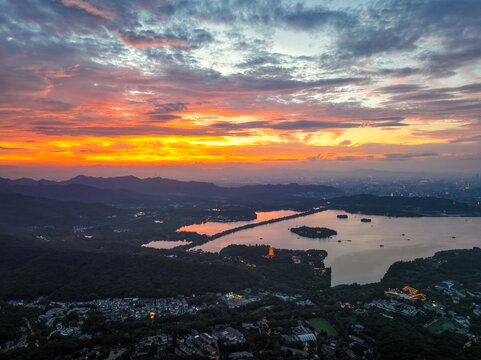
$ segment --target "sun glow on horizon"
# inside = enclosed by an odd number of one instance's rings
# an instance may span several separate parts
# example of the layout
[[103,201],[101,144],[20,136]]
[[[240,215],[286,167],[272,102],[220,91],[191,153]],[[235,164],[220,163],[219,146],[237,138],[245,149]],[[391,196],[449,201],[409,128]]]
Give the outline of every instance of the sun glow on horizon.
[[[442,10],[431,0],[414,9],[403,3],[395,9],[373,1],[332,3],[301,2],[295,6],[286,1],[267,2],[262,0],[250,5],[200,2],[169,5],[169,11],[146,3],[103,3],[91,0],[89,6],[77,7],[58,2],[32,3],[28,12],[15,2],[5,4],[5,25],[0,31],[3,35],[0,100],[0,165],[30,164],[107,164],[277,163],[302,163],[315,167],[318,160],[340,163],[385,161],[393,166],[402,162],[418,166],[434,158],[466,161],[466,169],[479,168],[481,129],[479,118],[481,83],[476,39],[464,37],[479,26],[478,18],[463,15],[463,21],[449,22],[461,15],[457,6]],[[434,6],[440,17],[428,17]]]

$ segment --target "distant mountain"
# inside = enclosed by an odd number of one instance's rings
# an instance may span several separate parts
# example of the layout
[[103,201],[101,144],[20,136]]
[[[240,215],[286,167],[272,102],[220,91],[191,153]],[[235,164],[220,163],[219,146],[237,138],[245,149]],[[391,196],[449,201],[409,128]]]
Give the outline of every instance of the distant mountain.
[[63,182],[63,184],[80,184],[103,189],[120,190],[127,190],[150,195],[183,194],[208,195],[216,195],[220,188],[212,183],[191,181],[189,182],[175,180],[162,178],[151,178],[141,179],[134,176],[127,176],[106,178],[98,177],[91,177],[81,175]]
[[148,196],[125,190],[113,190],[105,189],[73,183],[66,184],[43,180],[37,181],[30,179],[26,179],[12,180],[0,178],[0,192],[16,194],[22,194],[31,196],[42,197],[59,200],[66,201],[99,202],[104,203],[118,203],[136,200],[148,199]]
[[136,200],[152,200],[151,196],[160,197],[175,195],[202,198],[221,198],[227,200],[257,203],[261,201],[273,202],[304,198],[322,199],[342,195],[342,191],[332,186],[288,184],[276,185],[253,185],[237,187],[221,187],[209,182],[183,181],[161,178],[150,178],[142,179],[132,176],[115,177],[109,178],[82,176],[81,175],[66,181],[58,182],[41,180],[37,181],[29,179],[10,180],[0,178],[0,192],[19,193],[34,196],[41,196],[61,200],[75,200],[87,202],[102,202],[107,203],[126,202]]
[[320,196],[331,196],[343,194],[340,190],[331,186],[317,185],[300,185],[296,184],[268,185],[253,185],[237,187],[224,187],[218,186],[212,183],[192,181],[183,181],[161,178],[150,178],[142,179],[132,176],[106,178],[102,178],[83,176],[78,176],[63,183],[72,184],[80,184],[107,189],[121,189],[133,191],[140,193],[153,195],[178,194],[200,196],[217,196],[230,197],[288,195],[316,194]]

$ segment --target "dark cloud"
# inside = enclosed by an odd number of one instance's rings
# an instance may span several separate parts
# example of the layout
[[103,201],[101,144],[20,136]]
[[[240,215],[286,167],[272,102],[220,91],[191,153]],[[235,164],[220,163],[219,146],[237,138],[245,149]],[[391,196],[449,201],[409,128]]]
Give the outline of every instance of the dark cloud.
[[168,121],[177,119],[181,119],[181,116],[169,114],[149,114],[148,112],[148,116],[150,120],[164,121]]
[[194,135],[208,135],[207,129],[189,129],[173,128],[150,125],[124,126],[84,126],[86,127],[73,126],[69,124],[63,125],[59,122],[54,125],[37,125],[32,127],[32,131],[36,133],[52,136],[60,136],[64,135],[77,136],[92,136],[96,137],[123,136],[140,136],[145,135],[156,136],[177,135],[181,136]]
[[365,83],[367,79],[350,77],[328,78],[310,81],[305,81],[292,79],[290,74],[280,71],[284,76],[257,76],[241,74],[240,73],[224,76],[220,73],[213,70],[199,69],[189,69],[184,67],[172,66],[165,71],[158,79],[174,83],[177,87],[181,87],[185,90],[205,92],[216,92],[226,94],[237,94],[254,92],[258,93],[276,91],[294,91],[303,89],[342,86],[350,84]]
[[340,161],[351,161],[362,160],[366,160],[366,156],[339,156],[335,158],[337,159],[335,160]]
[[421,158],[434,157],[440,156],[440,154],[432,152],[428,152],[430,153],[390,153],[385,155],[385,159],[388,160],[404,160]]
[[[410,0],[400,2],[395,0],[368,3],[362,6],[334,10],[327,5],[307,5],[300,2],[294,4],[275,0],[244,1],[238,0],[218,0],[164,1],[160,3],[145,0],[136,2],[118,1],[109,3],[98,1],[76,0],[63,0],[48,2],[25,0],[18,4],[10,3],[5,6],[10,18],[37,23],[42,26],[48,26],[51,34],[86,29],[99,29],[103,26],[112,31],[117,31],[122,40],[129,45],[144,48],[154,46],[176,46],[180,49],[211,42],[214,38],[209,31],[196,25],[201,24],[216,23],[263,28],[287,28],[299,31],[313,32],[328,28],[336,39],[337,49],[330,66],[335,66],[336,60],[351,58],[350,62],[356,62],[358,57],[368,57],[381,53],[390,53],[394,51],[408,51],[419,48],[419,40],[435,35],[442,43],[441,51],[426,51],[419,57],[426,62],[425,71],[440,73],[452,71],[463,64],[480,58],[480,21],[481,3],[476,0],[453,1],[449,0]],[[158,33],[146,28],[139,14],[149,13],[147,25],[151,27],[158,20],[168,32]],[[420,70],[404,67],[397,69],[379,69],[379,72],[397,72],[399,76],[415,73]],[[244,63],[254,65],[265,64],[267,57],[254,57]]]
[[127,45],[137,48],[145,49],[153,47],[171,47],[179,50],[183,50],[191,48],[196,48],[203,44],[213,41],[212,35],[204,29],[194,29],[189,32],[184,29],[180,30],[174,28],[173,32],[168,32],[161,34],[159,34],[151,30],[142,30],[138,31],[132,30],[128,31],[124,30],[118,30],[118,37]]
[[[428,71],[439,77],[450,76],[456,74],[455,70],[467,64],[472,63],[477,60],[481,59],[481,40],[474,42],[462,42],[456,46],[456,48],[450,51],[431,53],[421,58],[426,61]],[[481,31],[481,25],[480,25],[477,31]]]
[[[473,94],[481,92],[481,84],[477,83],[474,84],[466,85],[458,87],[448,87],[427,89],[426,87],[414,84],[402,84],[378,88],[376,91],[380,93],[388,94],[392,94],[391,101],[395,102],[416,101],[424,102],[427,100],[449,100],[443,103],[452,105],[454,103],[449,99],[460,101],[455,98],[462,94]],[[467,102],[471,103],[477,101],[477,99],[463,99],[462,102]],[[441,101],[436,104],[443,104]]]
[[0,151],[11,151],[24,150],[20,148],[10,147],[6,147],[0,146]]
[[412,75],[420,74],[423,72],[421,68],[405,67],[401,67],[403,68],[382,68],[376,71],[367,72],[365,71],[359,73],[361,74],[365,73],[366,75],[369,74],[373,76],[385,76],[406,77]]
[[275,12],[275,17],[277,21],[282,21],[288,26],[304,30],[311,30],[323,26],[330,26],[341,29],[350,26],[352,26],[358,23],[358,19],[347,12],[329,10],[321,6],[308,7],[298,2],[295,6],[282,9],[283,10]]
[[275,124],[270,124],[269,128],[280,130],[314,130],[329,129],[346,128],[350,128],[359,127],[359,124],[354,123],[342,122],[315,121],[308,120],[299,120],[295,121],[286,121]]
[[[270,129],[279,130],[302,131],[315,131],[329,129],[345,129],[366,126],[364,123],[348,122],[316,121],[318,120],[293,120],[291,121],[257,121],[237,123],[227,122],[217,122],[209,126],[220,129],[233,131],[243,129]],[[404,124],[400,124],[396,122],[387,121],[377,123],[367,126],[380,127],[384,126],[388,127],[397,126],[404,126]],[[350,145],[349,141],[344,143],[344,145]]]
[[39,71],[28,69],[4,69],[0,69],[0,96],[6,96],[19,95],[20,93],[33,94],[44,92],[49,85],[47,78]]
[[[64,134],[110,136],[140,134],[247,134],[253,129],[314,132],[364,126],[393,128],[407,125],[412,119],[459,122],[466,132],[478,131],[481,106],[479,95],[481,85],[474,72],[464,67],[475,64],[481,59],[481,2],[477,0],[399,0],[376,1],[344,8],[329,2],[296,2],[272,0],[201,0],[162,1],[38,0],[11,1],[0,0],[0,102],[7,110],[2,110],[1,128],[19,127],[50,135]],[[181,120],[187,106],[194,111],[257,114],[260,120],[240,123],[218,122],[208,126],[185,130],[159,126],[172,120]],[[131,108],[136,115],[130,126],[118,125],[121,121],[114,115],[107,115],[112,108]],[[476,134],[457,134],[456,142],[470,142]],[[292,47],[297,54],[308,45],[313,49],[308,55],[287,54]],[[276,34],[290,32],[291,38],[281,44]],[[457,73],[461,75],[443,83],[446,77]],[[377,98],[375,102],[366,101],[372,93]],[[47,120],[45,112],[53,112]]]
[[467,137],[460,137],[456,139],[449,141],[452,143],[473,143],[480,142],[481,140],[481,135],[477,135],[479,136]]
[[416,84],[397,84],[399,85],[394,85],[383,87],[378,88],[376,92],[385,93],[391,93],[395,94],[402,93],[409,93],[423,89],[424,87],[420,85]]
[[180,38],[172,34],[164,34],[162,35],[156,34],[152,31],[141,31],[137,33],[130,31],[119,31],[118,34],[119,38],[126,44],[133,47],[138,48],[148,48],[156,46],[169,46],[174,47],[180,49],[189,48],[191,45],[187,39]]
[[382,128],[387,127],[385,128],[392,127],[397,127],[408,126],[408,124],[401,123],[396,121],[392,121],[390,122],[382,122],[378,123],[370,124],[371,127],[380,127]]
[[250,69],[253,67],[262,66],[268,64],[280,64],[280,58],[283,56],[279,54],[277,56],[274,54],[259,54],[238,65],[236,65],[240,68],[246,68]]
[[392,101],[402,102],[409,101],[418,101],[435,100],[450,99],[454,98],[454,95],[435,89],[419,91],[416,92],[401,94],[390,97]]
[[481,83],[474,83],[476,84],[471,84],[458,87],[453,89],[454,91],[458,91],[466,93],[480,93],[481,91]]
[[55,113],[72,111],[76,106],[72,104],[61,101],[49,99],[42,99],[40,100],[39,100],[37,109],[43,111],[53,112]]
[[172,103],[158,104],[157,103],[155,111],[148,113],[148,114],[152,115],[159,114],[172,113],[170,112],[182,111],[187,109],[187,103],[179,102],[175,103]]
[[319,154],[315,154],[317,155],[311,156],[306,158],[306,160],[311,161],[315,161],[324,159],[323,155]]
[[435,112],[436,110],[444,113],[451,113],[465,114],[462,110],[476,110],[481,109],[481,101],[478,99],[459,99],[457,100],[444,100],[438,101],[424,102],[422,105],[427,107],[427,110],[431,110],[431,111]]
[[191,44],[195,46],[199,46],[214,41],[214,38],[212,34],[208,31],[204,29],[195,29],[191,31],[190,36],[189,36]]
[[405,120],[405,117],[395,116],[391,116],[389,117],[371,118],[365,118],[361,120],[370,121],[386,121],[399,122]]

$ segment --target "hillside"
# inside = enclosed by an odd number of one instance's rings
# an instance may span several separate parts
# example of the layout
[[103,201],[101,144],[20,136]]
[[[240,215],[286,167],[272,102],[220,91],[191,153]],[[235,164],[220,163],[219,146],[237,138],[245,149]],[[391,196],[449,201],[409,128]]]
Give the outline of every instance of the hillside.
[[404,216],[408,217],[429,216],[457,215],[464,216],[481,216],[481,207],[476,205],[461,203],[448,199],[429,197],[398,197],[384,196],[362,195],[349,196],[330,199],[326,203],[326,207],[333,209],[338,209],[353,213],[357,212],[372,215],[380,215],[400,217]]
[[149,196],[126,190],[119,190],[103,189],[91,186],[76,183],[66,184],[47,181],[36,181],[29,179],[10,180],[0,178],[0,191],[4,193],[19,194],[65,201],[77,201],[97,203],[117,203],[130,202],[138,200],[148,200]]
[[92,204],[75,201],[61,201],[39,197],[35,197],[18,194],[10,194],[0,193],[0,229],[6,229],[30,226],[42,226],[59,227],[77,225],[97,225],[107,220],[107,217],[121,215],[123,211],[103,204],[97,203]]
[[256,283],[257,278],[247,271],[225,264],[214,264],[200,261],[194,262],[165,257],[153,251],[136,254],[105,252],[92,252],[72,250],[67,248],[56,248],[43,244],[24,240],[0,234],[0,277],[1,299],[35,298],[41,296],[49,296],[54,299],[89,299],[113,297],[155,297],[174,296],[182,293],[187,295],[211,291],[229,291],[250,287]]

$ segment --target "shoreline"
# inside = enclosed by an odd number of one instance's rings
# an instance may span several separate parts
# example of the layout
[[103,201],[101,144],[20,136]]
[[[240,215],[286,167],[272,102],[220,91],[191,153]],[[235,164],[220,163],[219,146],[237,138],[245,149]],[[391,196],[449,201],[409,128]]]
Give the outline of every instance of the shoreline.
[[370,212],[371,213],[361,212],[352,212],[342,209],[330,207],[322,207],[295,214],[273,219],[268,220],[256,223],[248,224],[229,229],[209,236],[204,240],[171,248],[171,250],[188,250],[205,244],[224,236],[237,232],[269,224],[306,216],[330,210],[343,211],[351,215],[379,216],[383,216],[389,218],[463,218],[477,218],[478,216],[458,214],[429,213],[419,214],[408,216],[410,215],[395,216]]
[[328,210],[327,208],[323,207],[296,214],[286,216],[278,218],[268,220],[256,223],[248,224],[229,229],[216,234],[210,236],[206,239],[201,241],[195,242],[186,245],[182,245],[172,248],[178,250],[188,250],[195,247],[200,246],[224,236],[240,231],[260,226],[292,219],[306,216],[321,212]]

